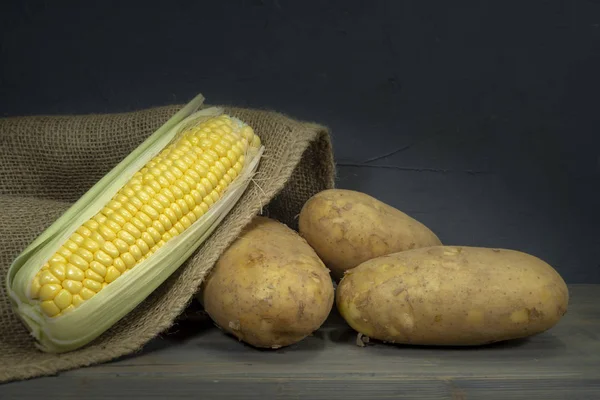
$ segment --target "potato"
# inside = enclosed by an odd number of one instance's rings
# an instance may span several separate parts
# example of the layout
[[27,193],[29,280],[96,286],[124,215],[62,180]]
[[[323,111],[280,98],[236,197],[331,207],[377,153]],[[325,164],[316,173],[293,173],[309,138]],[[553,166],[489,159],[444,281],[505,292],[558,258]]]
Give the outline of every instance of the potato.
[[370,260],[347,272],[337,288],[336,303],[341,314],[352,328],[371,338],[394,343],[425,345],[477,345],[530,336],[544,331],[554,326],[565,313],[568,305],[568,289],[562,278],[552,267],[536,257],[513,250],[449,246],[436,246],[393,254]]
[[355,267],[361,263],[370,259],[388,254],[417,248],[433,246],[442,244],[437,236],[424,225],[397,209],[361,192],[341,189],[329,189],[316,194],[305,203],[299,217],[299,232],[315,250],[319,256],[332,272],[332,276],[338,281],[345,271]]
[[220,258],[203,284],[200,293],[200,299],[206,311],[217,325],[240,340],[256,347],[267,348],[277,348],[298,342],[319,328],[329,315],[334,303],[334,290],[329,271],[310,246],[296,232],[279,222],[263,217],[256,217]]

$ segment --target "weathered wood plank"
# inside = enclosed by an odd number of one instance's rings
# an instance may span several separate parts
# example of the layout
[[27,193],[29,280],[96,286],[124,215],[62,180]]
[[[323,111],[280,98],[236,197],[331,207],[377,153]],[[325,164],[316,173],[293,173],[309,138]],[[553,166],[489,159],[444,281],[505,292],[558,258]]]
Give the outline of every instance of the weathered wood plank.
[[155,398],[246,399],[250,400],[275,399],[335,399],[339,398],[362,399],[386,398],[401,399],[478,399],[483,398],[491,400],[522,399],[551,399],[580,400],[597,399],[600,392],[600,379],[587,380],[577,379],[518,379],[498,380],[488,379],[482,380],[452,379],[448,378],[409,380],[389,380],[366,377],[359,379],[343,377],[336,379],[277,379],[273,378],[224,380],[201,379],[180,377],[172,379],[159,378],[150,380],[142,376],[132,377],[112,377],[104,379],[83,377],[68,383],[70,387],[56,380],[45,385],[36,385],[21,391],[14,389],[4,391],[2,399],[58,398],[63,399],[138,399]]
[[313,336],[296,345],[275,351],[262,351],[251,348],[225,335],[206,321],[183,322],[164,338],[152,342],[142,353],[102,365],[70,371],[58,376],[0,385],[0,399],[59,398],[150,398],[162,396],[177,398],[196,396],[202,398],[233,398],[256,399],[265,397],[286,399],[303,398],[394,398],[463,399],[484,397],[488,399],[528,399],[532,398],[557,399],[581,399],[600,398],[600,311],[597,306],[600,300],[600,285],[575,285],[571,287],[572,297],[568,315],[552,330],[528,339],[477,348],[439,348],[396,346],[375,343],[363,348],[356,346],[356,335],[335,312],[323,328]]

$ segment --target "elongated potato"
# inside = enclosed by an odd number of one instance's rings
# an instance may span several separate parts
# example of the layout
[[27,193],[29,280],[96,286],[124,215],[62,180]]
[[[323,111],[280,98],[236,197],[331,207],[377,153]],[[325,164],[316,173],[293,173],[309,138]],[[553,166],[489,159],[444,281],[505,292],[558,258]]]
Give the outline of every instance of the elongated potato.
[[347,272],[338,287],[336,301],[338,309],[349,325],[359,332],[372,338],[395,343],[426,345],[476,345],[524,337],[542,332],[554,326],[565,313],[568,305],[568,289],[562,278],[550,265],[531,255],[511,250],[448,246],[436,246],[393,254],[370,260]]
[[277,348],[298,342],[319,328],[332,310],[334,299],[334,290],[329,271],[310,246],[297,233],[280,222],[262,217],[256,217],[237,240],[222,255],[204,283],[200,294],[205,310],[219,327],[254,347]]
[[345,271],[355,267],[361,263],[370,259],[388,254],[417,248],[440,245],[441,243],[437,236],[423,224],[397,209],[361,192],[341,189],[330,189],[318,193],[308,200],[302,209],[299,218],[299,232],[316,251],[319,256],[332,272],[332,276],[338,281]]

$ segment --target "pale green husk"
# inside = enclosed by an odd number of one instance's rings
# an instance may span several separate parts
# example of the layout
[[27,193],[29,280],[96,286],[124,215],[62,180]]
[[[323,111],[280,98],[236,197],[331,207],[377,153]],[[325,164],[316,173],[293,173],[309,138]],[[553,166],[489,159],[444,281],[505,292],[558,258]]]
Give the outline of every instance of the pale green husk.
[[245,167],[218,201],[199,219],[186,230],[166,243],[149,258],[140,263],[71,312],[51,319],[41,312],[38,302],[30,299],[27,295],[34,276],[45,262],[76,229],[100,210],[132,176],[171,142],[183,128],[200,122],[205,119],[222,114],[222,109],[214,107],[198,111],[205,98],[199,95],[178,112],[99,181],[59,218],[30,244],[15,260],[9,269],[7,279],[7,290],[15,311],[36,339],[36,344],[42,351],[59,353],[73,350],[87,344],[99,336],[138,305],[173,273],[205,241],[238,201],[250,182],[262,155],[263,146],[254,154],[247,154]]

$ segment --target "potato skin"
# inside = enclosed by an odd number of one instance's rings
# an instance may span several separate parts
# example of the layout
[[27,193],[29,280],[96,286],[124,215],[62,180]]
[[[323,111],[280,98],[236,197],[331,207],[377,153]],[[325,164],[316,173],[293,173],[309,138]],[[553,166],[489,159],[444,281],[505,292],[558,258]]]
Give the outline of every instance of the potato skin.
[[477,345],[530,336],[544,331],[555,325],[566,312],[569,299],[568,289],[562,278],[550,265],[535,257],[518,251],[472,247],[436,246],[393,254],[370,260],[347,272],[338,286],[336,297],[337,308],[352,328],[372,338],[394,343],[425,345]]
[[222,255],[202,286],[200,294],[205,310],[219,327],[254,347],[277,348],[298,342],[319,328],[329,315],[334,303],[334,290],[329,271],[308,244],[297,233],[280,222],[263,217],[256,217],[245,229],[240,236]]
[[299,232],[315,250],[319,256],[332,272],[332,276],[339,281],[345,271],[354,267],[367,260],[388,254],[417,248],[441,245],[440,239],[423,224],[397,209],[384,203],[373,197],[361,192],[342,189],[330,189],[318,193],[309,199],[302,208],[299,218]]

